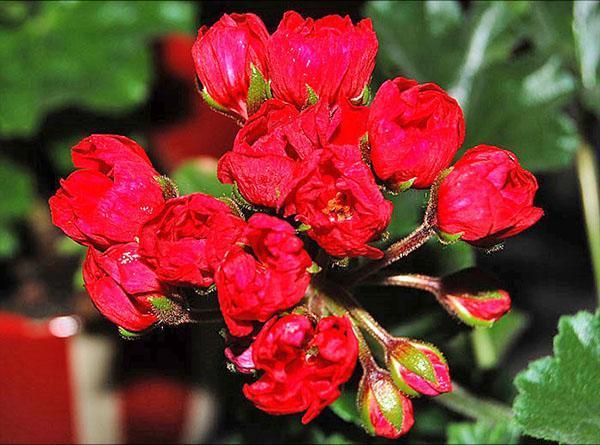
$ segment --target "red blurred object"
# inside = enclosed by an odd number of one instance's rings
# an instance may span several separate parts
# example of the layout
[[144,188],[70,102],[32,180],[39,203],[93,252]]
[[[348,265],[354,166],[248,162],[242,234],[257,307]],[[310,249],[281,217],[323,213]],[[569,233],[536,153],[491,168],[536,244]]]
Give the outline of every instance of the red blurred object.
[[201,442],[206,439],[214,423],[216,412],[214,400],[209,392],[170,379],[159,377],[138,377],[116,392],[109,380],[115,350],[113,341],[108,337],[78,334],[80,325],[78,319],[70,315],[54,317],[43,321],[37,321],[0,311],[0,443],[182,443]]
[[68,338],[54,336],[50,330],[50,324],[46,322],[37,322],[12,314],[0,313],[0,443],[75,443],[75,426],[72,420],[74,416],[73,398],[68,357]]
[[218,158],[231,148],[235,135],[239,128],[233,120],[213,111],[205,104],[196,90],[195,73],[191,52],[195,37],[183,34],[174,34],[163,37],[160,47],[160,60],[168,74],[185,82],[185,87],[182,93],[182,106],[191,110],[190,115],[182,121],[155,129],[150,136],[155,152],[167,169],[172,170],[187,159],[203,156]]

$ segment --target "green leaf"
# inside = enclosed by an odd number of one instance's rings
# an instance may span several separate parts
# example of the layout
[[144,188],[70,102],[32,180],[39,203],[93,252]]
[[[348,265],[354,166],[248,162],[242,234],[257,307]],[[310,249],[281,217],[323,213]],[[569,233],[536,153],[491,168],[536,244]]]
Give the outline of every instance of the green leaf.
[[147,99],[152,75],[151,39],[167,32],[179,31],[188,32],[193,31],[195,11],[193,4],[180,2],[123,1],[101,2],[73,1],[69,2],[40,2],[30,13],[29,17],[15,26],[0,25],[0,58],[3,62],[0,79],[0,134],[9,137],[22,137],[31,135],[41,123],[45,114],[52,110],[70,106],[74,106],[106,113],[126,112]]
[[494,424],[482,421],[477,422],[467,422],[449,423],[447,431],[447,443],[459,445],[498,444],[519,444],[519,429],[511,422],[498,422]]
[[19,246],[19,241],[14,232],[10,228],[0,224],[0,258],[7,258],[13,256],[17,250]]
[[501,361],[506,353],[522,333],[527,326],[528,320],[525,314],[515,309],[514,309],[498,320],[490,328],[475,328],[472,332],[471,336],[473,348],[477,362],[480,368],[485,369],[490,369],[496,367]]
[[31,173],[23,168],[4,158],[0,158],[0,223],[8,223],[24,216],[29,212],[33,204],[34,190],[33,178]]
[[573,316],[562,316],[559,322],[558,334],[554,339],[554,355],[533,361],[526,370],[517,375],[515,383],[519,393],[513,405],[516,419],[526,434],[534,437],[566,443],[600,443],[600,399],[597,394],[598,382],[600,382],[600,313],[580,312]]
[[499,146],[514,151],[525,168],[538,171],[547,171],[570,165],[580,142],[577,129],[572,119],[562,111],[562,107],[571,100],[576,88],[574,77],[563,69],[558,58],[554,57],[541,62],[532,58],[522,58],[514,62],[495,66],[481,73],[474,83],[472,91],[473,96],[466,115],[467,129],[467,139],[464,146],[471,147],[482,143]]
[[200,158],[185,163],[174,172],[171,176],[179,188],[181,195],[197,192],[205,193],[217,197],[230,194],[233,186],[227,184],[223,184],[218,181],[216,174],[216,161],[209,158]]

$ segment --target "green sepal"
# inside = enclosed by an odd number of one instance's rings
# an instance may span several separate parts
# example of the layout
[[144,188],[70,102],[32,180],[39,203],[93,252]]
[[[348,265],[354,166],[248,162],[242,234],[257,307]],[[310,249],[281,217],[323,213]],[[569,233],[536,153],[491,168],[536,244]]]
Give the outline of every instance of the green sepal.
[[319,98],[315,91],[307,84],[306,83],[307,94],[308,92],[307,102],[307,106],[315,105],[319,100]]
[[372,96],[372,91],[370,85],[367,83],[363,89],[360,95],[350,100],[352,104],[361,106],[367,106],[371,102]]
[[451,234],[441,231],[437,231],[438,238],[441,243],[445,245],[450,245],[455,243],[460,240],[464,232],[460,232],[455,234]]
[[413,185],[416,179],[416,177],[415,177],[408,180],[398,184],[394,187],[397,192],[403,192],[411,188]]
[[208,93],[205,87],[200,92],[201,96],[208,106],[218,111],[229,115],[230,111],[226,108],[221,105],[212,98]]
[[255,113],[266,100],[272,97],[269,83],[255,65],[251,63],[251,71],[250,80],[246,102],[248,115],[249,116]]
[[157,296],[153,297],[149,297],[148,300],[150,302],[154,309],[162,313],[162,312],[171,311],[174,307],[173,302],[166,297],[162,296]]
[[179,196],[179,189],[177,185],[173,180],[163,174],[162,176],[155,177],[156,180],[162,188],[163,196],[166,199],[175,198]]
[[122,327],[118,326],[118,332],[121,338],[128,340],[134,340],[140,338],[143,334],[141,333],[130,331]]
[[398,390],[391,380],[384,379],[377,382],[372,383],[373,386],[378,385],[377,390],[373,389],[373,395],[377,402],[384,417],[398,430],[402,430],[404,419],[403,402]]
[[296,230],[298,231],[296,232],[305,232],[310,230],[313,228],[309,225],[304,223],[301,223]]
[[316,262],[312,262],[312,265],[306,269],[308,273],[312,274],[316,274],[320,272],[322,269]]
[[[409,343],[405,343],[395,351],[391,351],[390,358],[390,363],[393,365],[393,361],[397,360],[399,364],[413,373],[418,375],[430,382],[435,383],[436,381],[435,372],[432,363],[425,353]],[[396,375],[395,367],[390,365],[392,376]]]

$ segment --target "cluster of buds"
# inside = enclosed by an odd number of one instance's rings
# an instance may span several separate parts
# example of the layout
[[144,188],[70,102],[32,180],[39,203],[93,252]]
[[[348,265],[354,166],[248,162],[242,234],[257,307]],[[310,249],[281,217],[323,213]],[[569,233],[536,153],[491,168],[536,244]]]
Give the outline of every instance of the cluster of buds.
[[[413,422],[410,396],[434,396],[451,390],[448,365],[436,347],[417,340],[391,337],[355,302],[345,289],[415,250],[436,234],[442,242],[462,241],[488,248],[532,226],[544,212],[532,204],[537,187],[535,176],[521,168],[514,153],[484,144],[468,150],[452,168],[451,163],[464,140],[465,128],[461,106],[439,86],[398,77],[383,84],[371,102],[369,85],[379,43],[368,19],[354,25],[348,17],[330,16],[315,20],[288,11],[272,35],[255,14],[224,15],[212,28],[201,27],[192,52],[203,99],[217,111],[233,117],[241,126],[231,150],[220,159],[217,174],[221,182],[234,184],[233,196],[217,198],[201,193],[179,196],[176,184],[156,171],[141,146],[124,136],[92,135],[72,148],[74,171],[50,200],[53,222],[70,237],[89,248],[83,267],[84,284],[98,310],[127,334],[138,334],[160,324],[176,324],[205,320],[216,311],[201,311],[197,302],[216,293],[219,314],[227,327],[229,367],[257,378],[244,386],[243,394],[259,408],[274,415],[304,412],[303,423],[309,422],[337,398],[360,360],[363,370],[358,402],[367,432],[395,438],[409,430]],[[475,281],[466,276],[441,279],[416,276],[387,277],[386,283],[417,287],[433,292],[442,305],[468,324],[490,324],[510,308],[509,295],[498,288],[470,291],[455,285]],[[393,205],[384,195],[413,189],[430,189],[430,199],[423,224],[407,237],[392,244],[385,252],[374,246],[390,223]],[[374,360],[363,334],[372,336],[384,347],[386,371]],[[332,266],[364,256],[363,264],[340,273]]]

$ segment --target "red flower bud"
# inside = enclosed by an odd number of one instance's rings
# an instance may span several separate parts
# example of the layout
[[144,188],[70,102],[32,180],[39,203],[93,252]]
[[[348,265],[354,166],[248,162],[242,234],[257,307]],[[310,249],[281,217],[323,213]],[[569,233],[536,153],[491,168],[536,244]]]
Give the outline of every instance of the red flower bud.
[[224,257],[216,272],[215,277],[220,307],[231,334],[235,336],[244,336],[251,332],[256,321],[265,322],[275,314],[296,305],[303,297],[310,281],[310,274],[307,270],[313,263],[304,249],[302,241],[296,236],[295,229],[285,221],[263,214],[257,213],[250,218],[242,238]]
[[204,95],[210,104],[233,112],[245,119],[248,117],[247,101],[253,65],[263,76],[267,76],[266,51],[266,45],[269,37],[268,32],[260,18],[253,14],[224,14],[221,19],[210,28],[204,27],[200,28],[197,39],[192,49],[192,53],[198,77],[204,88]]
[[305,177],[287,201],[286,215],[296,214],[296,219],[309,226],[308,235],[330,254],[337,257],[356,256],[364,255],[373,258],[380,258],[384,255],[380,250],[366,244],[378,239],[389,223],[393,207],[392,203],[384,198],[375,182],[373,175],[362,159],[360,150],[357,145],[330,146],[320,153],[317,165],[311,170],[304,170]]
[[339,386],[347,381],[352,375],[358,356],[358,345],[350,322],[347,318],[331,316],[322,319],[315,325],[306,315],[292,314],[270,320],[259,333],[252,347],[255,367],[265,373],[255,382],[244,386],[244,395],[260,409],[274,415],[290,414],[306,411],[301,421],[305,424],[311,421],[327,406],[335,401],[340,395]]
[[457,102],[438,86],[432,83],[420,84],[413,80],[398,77],[387,81],[380,87],[371,106],[368,127],[371,158],[376,175],[395,189],[402,190],[411,186],[417,188],[427,188],[432,185],[439,173],[450,165],[451,161],[463,142],[465,134],[465,127],[462,111]]
[[476,268],[471,268],[456,273],[443,278],[441,283],[440,298],[442,303],[463,322],[472,326],[490,326],[510,310],[511,300],[508,292],[502,289],[498,279]]
[[[162,189],[156,179],[154,170],[143,162],[120,161],[113,165],[106,171],[109,156],[102,152],[98,162],[99,170],[84,169],[75,171],[65,180],[61,180],[61,187],[49,201],[53,223],[60,228],[70,237],[77,242],[103,250],[116,243],[125,243],[133,241],[138,234],[142,225],[162,209],[164,202]],[[79,165],[92,165],[95,160],[81,157],[77,161]]]
[[[143,227],[140,236],[141,252],[150,264],[154,267],[159,278],[164,281],[174,285],[208,286],[213,283],[214,268],[208,250],[213,253],[216,249],[221,252],[227,251],[245,225],[242,220],[232,215],[231,210],[225,203],[211,196],[200,193],[194,193],[185,196],[168,200],[162,212]],[[226,244],[222,249],[215,245],[207,246],[207,241],[216,227],[231,228],[228,237],[215,237],[215,243]]]
[[480,145],[467,151],[455,165],[450,173],[442,182],[438,192],[437,221],[439,230],[450,237],[455,236],[476,246],[489,247],[521,232],[536,223],[543,214],[543,210],[533,205],[534,197],[538,187],[535,176],[521,167],[515,155],[511,152],[487,145]]
[[364,428],[370,434],[395,439],[403,435],[410,430],[414,422],[412,404],[409,398],[402,394],[395,385],[389,373],[380,369],[374,365],[366,370],[360,382],[357,398],[358,411]]
[[131,162],[137,162],[143,164],[140,168],[146,168],[156,176],[158,176],[145,152],[145,150],[134,141],[124,136],[101,134],[94,134],[82,140],[72,148],[72,158],[75,168],[96,170],[106,175],[109,174],[116,164],[124,161]]
[[415,396],[422,394],[430,396],[435,396],[452,390],[452,386],[448,367],[445,359],[439,350],[432,345],[410,339],[394,339],[393,343],[386,347],[386,364],[396,385],[408,395]]
[[330,105],[341,98],[351,99],[360,97],[368,84],[374,67],[378,44],[370,19],[363,20],[354,26],[349,17],[330,15],[317,20],[311,18],[303,19],[297,12],[287,11],[275,33],[271,36],[268,46],[268,61],[274,96],[293,104],[300,108],[306,106],[312,93]]
[[135,332],[144,330],[158,321],[152,307],[152,298],[162,298],[165,290],[150,267],[141,259],[136,243],[114,245],[103,253],[90,248],[83,264],[83,275],[85,286],[92,300],[100,312],[111,321],[124,329]]

